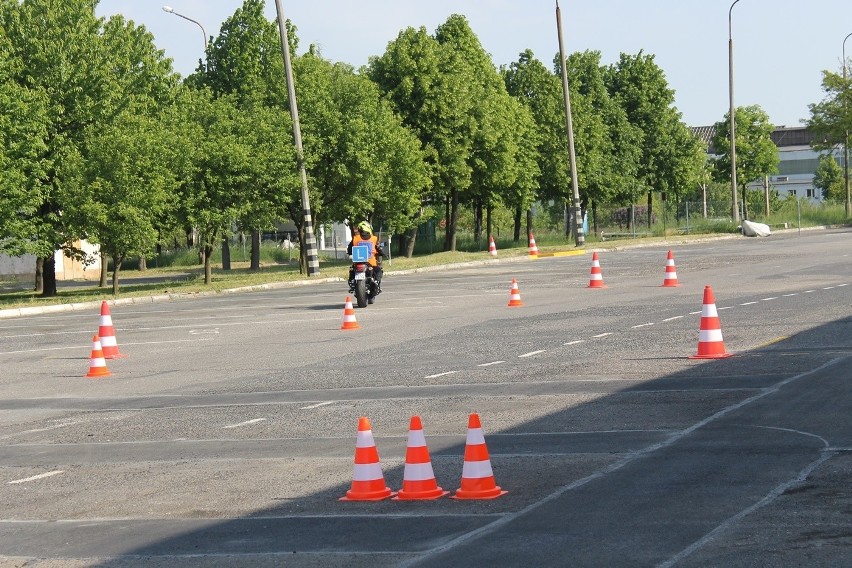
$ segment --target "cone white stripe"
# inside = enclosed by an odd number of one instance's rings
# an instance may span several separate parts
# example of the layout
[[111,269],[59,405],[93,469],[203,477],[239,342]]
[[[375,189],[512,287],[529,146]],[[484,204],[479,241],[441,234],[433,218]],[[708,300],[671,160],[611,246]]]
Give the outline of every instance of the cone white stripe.
[[410,430],[409,432],[407,444],[408,447],[425,447],[426,443],[424,434],[423,430]]
[[674,271],[670,272],[667,272],[666,275],[666,279],[677,279],[677,273]]
[[423,481],[430,480],[435,478],[431,463],[424,463],[412,464],[406,463],[404,470],[404,480],[413,481]]
[[480,428],[470,428],[468,430],[466,442],[469,445],[476,445],[485,444],[484,434]]
[[705,343],[710,342],[722,342],[723,338],[721,329],[712,329],[710,330],[700,330],[699,335],[699,342]]
[[475,479],[493,477],[493,471],[491,467],[490,460],[486,460],[482,461],[465,461],[463,467],[462,478]]
[[598,273],[595,273],[591,274],[590,280],[602,280],[602,274]]
[[383,479],[383,474],[379,463],[375,463],[371,464],[354,464],[353,471],[353,481],[371,481],[381,479]]
[[92,358],[91,361],[90,368],[99,367],[104,367],[106,366],[105,359],[103,358]]
[[356,439],[356,447],[363,448],[372,447],[375,445],[371,429],[365,431],[358,431]]
[[100,325],[103,326],[112,326],[112,322],[111,317],[110,315],[102,315],[100,318]]
[[105,336],[101,338],[101,343],[102,347],[116,347],[117,345],[116,337],[114,336]]
[[704,304],[702,308],[702,317],[718,317],[717,310],[715,304]]

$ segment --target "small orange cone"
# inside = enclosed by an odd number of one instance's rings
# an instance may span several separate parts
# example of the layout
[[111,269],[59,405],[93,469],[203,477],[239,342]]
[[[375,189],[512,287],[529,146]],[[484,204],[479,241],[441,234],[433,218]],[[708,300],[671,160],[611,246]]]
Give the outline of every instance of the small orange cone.
[[343,323],[340,329],[343,330],[349,330],[360,329],[361,326],[357,323],[355,312],[350,296],[347,296],[345,301],[344,318]]
[[100,323],[98,335],[100,339],[104,357],[106,359],[113,359],[127,357],[120,352],[118,347],[109,307],[107,301],[102,301]]
[[488,452],[478,414],[472,413],[469,417],[469,421],[461,482],[461,486],[452,497],[456,499],[492,499],[502,496],[508,492],[501,489],[495,482]]
[[419,416],[412,416],[410,423],[402,488],[393,500],[428,500],[440,498],[449,493],[437,485],[423,431],[422,423]]
[[726,352],[723,339],[720,322],[717,312],[714,295],[711,286],[705,286],[700,325],[699,340],[697,354],[688,357],[692,359],[713,359],[730,357],[732,354]]
[[673,254],[669,249],[665,269],[665,276],[663,284],[660,286],[667,287],[677,287],[679,284],[675,266]]
[[378,452],[373,437],[369,418],[361,417],[359,421],[353,469],[353,478],[351,489],[347,491],[346,496],[340,498],[339,501],[376,501],[385,499],[393,495],[392,490],[386,486],[380,464]]
[[497,255],[497,251],[495,242],[493,236],[490,237],[489,248],[489,254],[492,256],[496,257]]
[[599,260],[598,253],[594,251],[592,258],[592,264],[589,284],[587,288],[607,288],[603,281],[601,268]]
[[107,369],[101,344],[99,338],[96,334],[93,338],[93,342],[90,359],[90,368],[85,377],[90,378],[97,378],[111,376],[111,372]]
[[531,232],[529,235],[529,246],[528,253],[530,257],[538,258],[538,252],[539,252],[535,241],[534,236]]
[[510,293],[510,302],[508,303],[508,307],[520,307],[524,305],[521,300],[521,299],[517,282],[515,278],[513,278]]

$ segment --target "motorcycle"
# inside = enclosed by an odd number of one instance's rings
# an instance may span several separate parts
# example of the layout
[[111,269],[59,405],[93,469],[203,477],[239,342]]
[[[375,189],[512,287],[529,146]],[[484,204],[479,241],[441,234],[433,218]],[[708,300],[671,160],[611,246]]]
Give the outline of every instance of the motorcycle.
[[365,246],[356,246],[352,248],[352,257],[353,263],[350,270],[349,285],[349,291],[355,295],[357,306],[363,308],[374,302],[375,298],[380,292],[379,282],[376,276],[374,268],[368,262],[368,256],[370,252],[369,247]]

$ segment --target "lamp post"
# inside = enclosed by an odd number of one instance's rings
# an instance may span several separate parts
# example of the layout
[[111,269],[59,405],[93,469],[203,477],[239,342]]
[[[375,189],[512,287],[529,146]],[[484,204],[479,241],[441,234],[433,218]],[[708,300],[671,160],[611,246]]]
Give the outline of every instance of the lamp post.
[[[848,219],[852,213],[852,204],[850,204],[849,160],[849,132],[847,128],[844,133],[844,165],[845,187],[845,214]],[[842,55],[843,75],[844,89],[847,88],[846,82],[847,78],[847,63],[845,51],[845,45],[846,41],[852,34],[851,32],[844,38],[842,46]],[[848,122],[848,116],[843,118]],[[846,106],[844,97],[844,111]]]
[[735,224],[739,221],[739,211],[737,201],[736,162],[735,131],[734,81],[733,64],[732,16],[733,6],[740,1],[736,0],[731,5],[729,9],[729,16],[728,20],[729,26],[729,98],[730,107],[729,109],[730,127],[730,149],[731,171],[732,211],[732,218]]
[[207,45],[208,41],[208,37],[204,28],[202,24],[195,20],[177,12],[170,6],[165,5],[161,8],[166,12],[175,15],[191,22],[199,26],[202,32],[203,36],[203,53],[206,53]]

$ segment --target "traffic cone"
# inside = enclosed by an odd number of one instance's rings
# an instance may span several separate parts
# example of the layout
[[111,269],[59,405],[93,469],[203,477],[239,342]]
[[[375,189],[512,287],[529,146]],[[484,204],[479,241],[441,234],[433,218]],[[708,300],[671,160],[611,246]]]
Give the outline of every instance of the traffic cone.
[[665,276],[663,284],[660,286],[667,287],[677,287],[679,284],[675,266],[673,254],[671,250],[669,250],[665,267]]
[[472,413],[469,417],[466,445],[461,483],[460,487],[452,497],[456,499],[493,499],[508,493],[496,485],[478,414]]
[[98,334],[100,339],[104,357],[106,359],[113,359],[126,357],[126,355],[121,353],[118,347],[109,307],[107,301],[102,301],[101,309],[100,324]]
[[713,359],[730,357],[732,354],[726,352],[723,339],[719,317],[718,316],[713,292],[711,286],[705,286],[700,325],[699,340],[697,354],[688,357],[692,359]]
[[449,493],[437,485],[423,431],[421,420],[419,416],[412,416],[410,423],[402,488],[393,500],[428,500],[440,498]]
[[353,471],[353,479],[351,488],[339,501],[376,501],[386,499],[394,494],[390,488],[386,486],[380,464],[378,452],[373,437],[369,419],[362,416],[359,420]]
[[539,252],[535,241],[534,236],[531,232],[529,235],[529,247],[528,252],[529,256],[537,258]]
[[111,376],[111,372],[107,368],[101,344],[99,338],[96,334],[93,338],[93,342],[90,359],[90,367],[88,372],[84,377],[91,378],[97,378]]
[[592,264],[589,284],[587,288],[607,288],[603,281],[601,268],[599,260],[598,253],[594,251],[592,258]]
[[521,300],[521,299],[517,282],[515,278],[513,278],[510,293],[510,302],[508,303],[508,307],[520,307],[524,305]]
[[493,236],[490,237],[489,248],[489,254],[492,256],[496,257],[497,255],[497,251],[495,242]]
[[361,326],[357,323],[355,312],[350,296],[347,296],[345,301],[344,318],[343,323],[340,329],[343,330],[349,330],[360,329]]

